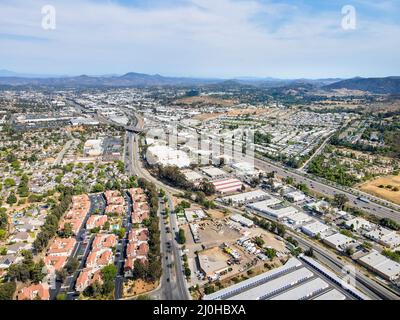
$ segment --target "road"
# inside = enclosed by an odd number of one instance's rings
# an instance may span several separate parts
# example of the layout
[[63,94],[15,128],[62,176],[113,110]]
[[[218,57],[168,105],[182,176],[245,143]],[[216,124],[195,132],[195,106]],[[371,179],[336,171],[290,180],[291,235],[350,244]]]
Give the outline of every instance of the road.
[[278,176],[285,178],[291,177],[298,183],[303,183],[308,186],[309,189],[315,192],[328,196],[333,197],[337,194],[344,194],[348,197],[350,205],[357,207],[369,213],[382,218],[389,218],[395,221],[400,223],[400,212],[394,210],[378,204],[374,202],[366,203],[358,199],[358,197],[352,194],[327,185],[305,176],[299,173],[286,169],[265,161],[258,159],[254,160],[256,167],[269,172],[275,171]]
[[[170,272],[170,270],[166,271],[164,270],[161,281],[163,287],[169,279],[170,285],[166,286],[171,288],[172,297],[162,289],[164,293],[160,296],[164,299],[170,298],[174,300],[189,300],[191,296],[188,290],[184,274],[180,249],[175,237],[171,238],[169,236],[165,231],[165,223],[163,220],[164,228],[161,225],[161,239],[163,254],[164,254],[163,259],[173,262],[175,274]],[[172,234],[178,232],[178,224],[174,212],[174,208],[171,195],[179,191],[170,187],[165,185],[150,175],[147,170],[143,169],[141,164],[138,140],[138,136],[130,132],[127,132],[127,148],[129,155],[128,159],[127,159],[130,170],[130,174],[136,175],[154,183],[159,188],[164,190],[168,199],[169,215],[169,222]],[[171,247],[170,250],[164,245],[169,242]]]

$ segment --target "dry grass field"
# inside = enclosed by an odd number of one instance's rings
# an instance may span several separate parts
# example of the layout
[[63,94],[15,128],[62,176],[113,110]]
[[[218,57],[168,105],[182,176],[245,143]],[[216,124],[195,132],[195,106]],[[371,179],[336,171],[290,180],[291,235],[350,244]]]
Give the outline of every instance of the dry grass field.
[[[394,191],[391,189],[385,188],[389,185],[400,189],[400,176],[384,176],[386,177],[381,177],[371,181],[364,184],[359,187],[361,190],[371,194],[377,196],[395,203],[400,205],[400,191]],[[379,186],[381,186],[386,186],[383,188]]]

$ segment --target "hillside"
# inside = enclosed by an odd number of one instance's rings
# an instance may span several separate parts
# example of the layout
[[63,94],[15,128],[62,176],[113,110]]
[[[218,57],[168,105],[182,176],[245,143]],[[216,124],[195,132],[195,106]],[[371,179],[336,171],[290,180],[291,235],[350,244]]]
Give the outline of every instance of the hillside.
[[400,94],[400,77],[386,77],[384,78],[355,78],[341,81],[333,83],[323,87],[323,89],[329,90],[340,89],[359,90],[377,94]]

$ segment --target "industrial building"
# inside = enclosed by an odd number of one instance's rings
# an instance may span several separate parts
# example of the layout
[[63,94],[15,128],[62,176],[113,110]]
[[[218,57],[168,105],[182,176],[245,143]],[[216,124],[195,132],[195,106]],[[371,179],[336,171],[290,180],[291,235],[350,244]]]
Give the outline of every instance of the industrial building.
[[387,280],[397,280],[400,276],[400,264],[394,261],[387,258],[378,252],[373,250],[372,252],[360,258],[358,261],[361,265],[363,265]]
[[188,167],[190,164],[190,159],[186,153],[182,151],[174,149],[168,146],[155,145],[157,146],[151,146],[147,149],[146,156],[147,161],[150,165],[154,165],[158,164],[166,166],[170,165],[171,166],[175,166],[181,168]]
[[353,246],[357,244],[356,240],[340,233],[336,233],[327,237],[323,240],[326,244],[335,249],[339,251],[345,251],[348,247]]
[[253,191],[241,193],[236,195],[229,196],[221,198],[220,201],[227,204],[231,204],[236,206],[264,200],[270,198],[269,194],[263,191],[263,190],[258,189]]
[[325,238],[327,235],[327,233],[330,229],[330,227],[318,221],[315,221],[311,223],[303,226],[301,228],[302,232],[311,237],[316,237],[318,234],[322,239]]
[[241,190],[241,189],[243,185],[241,181],[235,178],[230,178],[228,179],[220,180],[212,182],[217,192],[224,194],[234,192]]
[[251,278],[203,297],[203,300],[306,300],[310,299],[321,300],[370,299],[357,289],[341,282],[340,278],[309,257],[305,257],[304,262],[296,258],[290,258],[284,265]]
[[230,219],[241,224],[241,225],[249,228],[253,226],[254,224],[255,223],[251,220],[239,214],[235,214],[230,217]]
[[227,172],[224,171],[218,168],[210,166],[211,167],[206,167],[200,168],[200,170],[212,179],[221,179],[227,177]]

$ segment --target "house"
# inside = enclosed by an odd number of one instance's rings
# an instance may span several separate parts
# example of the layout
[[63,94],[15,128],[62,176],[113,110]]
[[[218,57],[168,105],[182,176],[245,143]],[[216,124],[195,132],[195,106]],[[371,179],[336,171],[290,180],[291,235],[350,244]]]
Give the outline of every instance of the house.
[[76,291],[81,292],[82,292],[89,286],[96,282],[100,284],[104,283],[103,282],[101,274],[101,270],[99,269],[96,270],[91,268],[84,268],[80,273],[76,281],[76,286],[75,284]]
[[31,238],[27,232],[18,232],[18,233],[12,236],[11,235],[10,241],[13,242],[26,242],[31,241],[33,240]]
[[86,226],[87,231],[88,230],[91,230],[95,228],[99,228],[103,227],[108,220],[108,217],[105,215],[92,215],[92,217],[91,215],[87,221]]
[[24,288],[20,290],[16,296],[17,300],[49,300],[50,298],[49,287],[46,283],[42,283],[40,284],[32,285]]
[[6,254],[8,255],[0,256],[0,269],[8,269],[16,260],[16,256],[12,254]]

